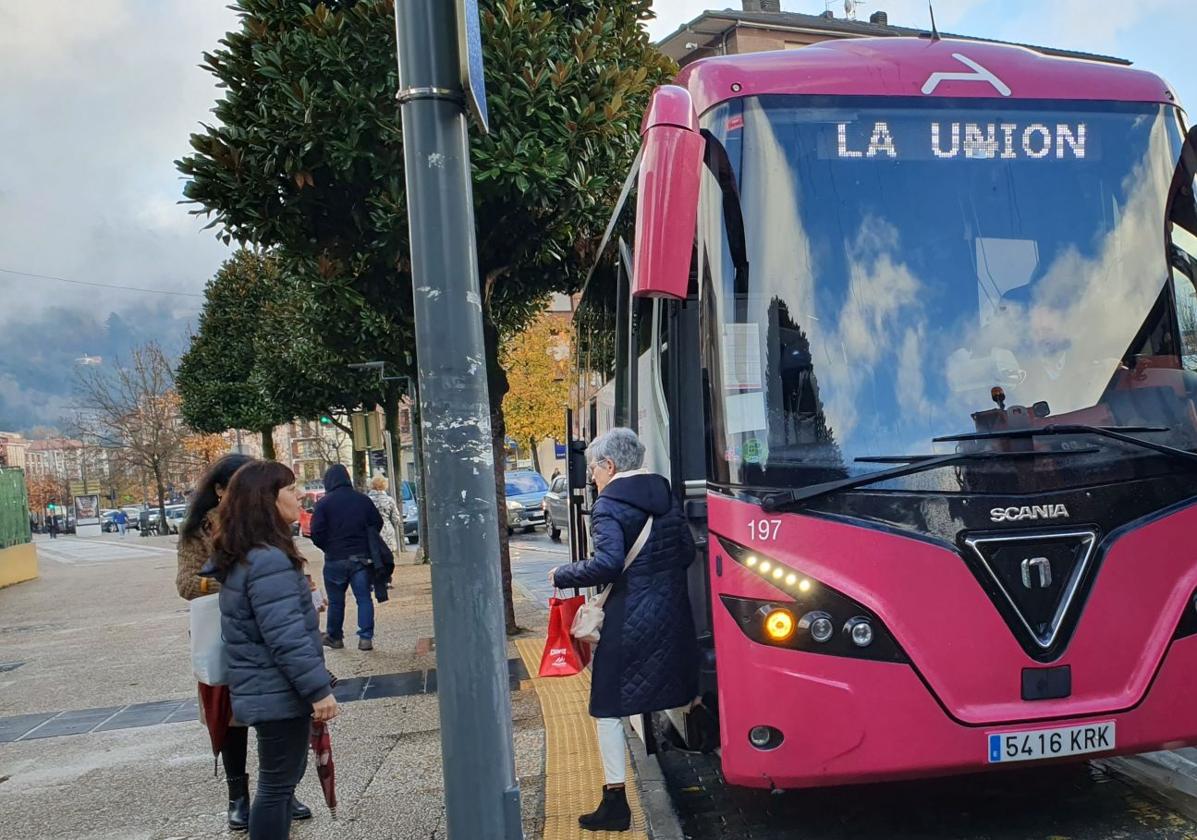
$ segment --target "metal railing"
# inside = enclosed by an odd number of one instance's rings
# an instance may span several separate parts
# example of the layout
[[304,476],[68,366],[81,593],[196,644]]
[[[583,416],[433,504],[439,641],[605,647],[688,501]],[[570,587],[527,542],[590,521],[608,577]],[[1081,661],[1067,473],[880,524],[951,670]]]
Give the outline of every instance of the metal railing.
[[26,543],[31,540],[31,533],[28,503],[23,471],[19,469],[10,469],[0,468],[0,549]]

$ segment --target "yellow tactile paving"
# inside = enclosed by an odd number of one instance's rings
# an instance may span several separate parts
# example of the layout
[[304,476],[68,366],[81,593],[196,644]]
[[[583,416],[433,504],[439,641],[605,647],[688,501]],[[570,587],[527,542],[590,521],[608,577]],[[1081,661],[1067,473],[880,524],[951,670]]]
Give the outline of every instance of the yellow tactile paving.
[[633,819],[633,829],[628,832],[586,832],[576,822],[579,815],[592,811],[600,799],[603,782],[601,761],[594,722],[588,714],[590,671],[568,678],[536,678],[545,642],[544,638],[516,639],[515,644],[526,666],[541,704],[545,727],[545,811],[544,840],[647,840],[645,823],[632,768],[629,760],[627,795]]

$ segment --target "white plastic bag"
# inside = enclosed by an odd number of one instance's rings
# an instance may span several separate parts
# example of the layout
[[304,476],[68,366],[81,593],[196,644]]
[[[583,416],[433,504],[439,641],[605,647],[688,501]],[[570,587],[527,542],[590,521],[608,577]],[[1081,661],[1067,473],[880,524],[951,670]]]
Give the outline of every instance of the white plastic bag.
[[227,683],[227,663],[225,647],[221,630],[221,616],[218,593],[193,599],[190,603],[190,635],[191,651],[194,675],[199,682],[209,685],[223,685]]

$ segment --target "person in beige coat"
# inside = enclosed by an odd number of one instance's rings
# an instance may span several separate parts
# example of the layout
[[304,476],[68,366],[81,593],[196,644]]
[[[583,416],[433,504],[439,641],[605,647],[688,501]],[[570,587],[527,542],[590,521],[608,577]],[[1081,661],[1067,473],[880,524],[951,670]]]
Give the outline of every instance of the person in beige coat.
[[382,517],[383,525],[380,535],[393,554],[397,554],[399,550],[399,537],[403,532],[403,523],[397,506],[393,498],[388,494],[389,483],[387,478],[380,474],[376,474],[371,481],[371,490],[368,495]]

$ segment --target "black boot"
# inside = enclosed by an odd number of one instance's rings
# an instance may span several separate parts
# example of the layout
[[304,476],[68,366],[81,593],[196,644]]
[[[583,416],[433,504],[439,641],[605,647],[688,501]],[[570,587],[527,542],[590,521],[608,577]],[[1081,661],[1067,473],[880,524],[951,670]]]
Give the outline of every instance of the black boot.
[[236,777],[228,777],[227,781],[229,794],[228,817],[228,825],[230,830],[237,831],[248,831],[250,806],[248,787],[248,777],[244,775]]
[[604,786],[602,800],[595,812],[579,817],[579,824],[584,830],[595,831],[626,831],[630,829],[631,816],[624,785],[617,786]]
[[313,815],[309,807],[301,802],[293,795],[291,802],[291,814],[294,821],[311,819]]

